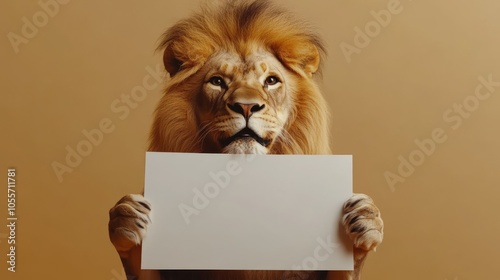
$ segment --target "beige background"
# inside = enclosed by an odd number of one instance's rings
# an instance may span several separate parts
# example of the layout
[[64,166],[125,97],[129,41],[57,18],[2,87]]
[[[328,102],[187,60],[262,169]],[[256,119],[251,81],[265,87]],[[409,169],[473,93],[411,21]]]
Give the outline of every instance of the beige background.
[[[355,191],[369,193],[381,208],[386,225],[385,242],[367,262],[363,279],[434,279],[438,280],[497,279],[498,253],[500,249],[500,225],[498,217],[500,137],[500,87],[467,116],[456,130],[442,115],[464,100],[471,102],[480,75],[500,82],[500,2],[483,0],[469,1],[401,1],[402,10],[357,54],[352,54],[350,64],[338,46],[343,42],[354,45],[355,27],[363,28],[374,19],[370,12],[386,9],[389,0],[365,1],[279,1],[317,26],[328,45],[329,56],[326,62],[322,87],[332,109],[334,151],[338,154],[353,154],[355,165]],[[24,16],[30,20],[41,8],[37,1],[3,1],[0,15],[1,78],[0,175],[6,181],[6,167],[16,167],[18,184],[17,272],[13,274],[6,271],[6,226],[0,226],[0,279],[123,279],[119,260],[107,237],[108,210],[123,194],[141,192],[147,134],[154,106],[161,95],[162,86],[158,86],[123,119],[111,109],[111,104],[123,94],[128,95],[148,74],[146,67],[155,67],[161,60],[154,50],[158,38],[164,29],[197,7],[198,1],[98,1],[72,1],[59,7],[59,12],[15,53],[7,36],[10,31],[20,35]],[[84,138],[82,130],[97,129],[100,121],[108,117],[115,127],[71,173],[65,173],[60,183],[50,165],[55,161],[64,163],[68,145],[74,149]],[[431,137],[432,130],[442,128],[447,137],[404,182],[397,183],[392,190],[383,175],[387,171],[397,173],[400,155],[406,158],[418,148],[413,141]],[[6,224],[5,188],[0,194],[0,220]]]

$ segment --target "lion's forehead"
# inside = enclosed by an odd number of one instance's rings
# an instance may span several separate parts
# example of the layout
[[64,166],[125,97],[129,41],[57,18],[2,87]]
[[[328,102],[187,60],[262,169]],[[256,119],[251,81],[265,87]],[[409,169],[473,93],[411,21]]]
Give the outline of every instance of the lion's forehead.
[[267,51],[260,50],[244,55],[233,52],[220,52],[211,58],[211,63],[216,71],[223,75],[236,79],[242,79],[247,80],[251,79],[260,80],[270,72],[275,71],[281,72],[282,65],[276,57]]

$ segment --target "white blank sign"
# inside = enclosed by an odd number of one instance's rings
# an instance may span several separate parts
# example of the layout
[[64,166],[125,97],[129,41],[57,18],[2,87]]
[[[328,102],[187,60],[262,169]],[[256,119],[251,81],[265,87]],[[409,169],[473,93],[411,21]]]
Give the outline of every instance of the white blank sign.
[[152,204],[151,224],[143,244],[142,269],[207,269],[278,270],[353,270],[352,246],[340,224],[343,203],[352,195],[352,156],[308,155],[248,155],[165,153],[147,152],[146,158],[145,198]]

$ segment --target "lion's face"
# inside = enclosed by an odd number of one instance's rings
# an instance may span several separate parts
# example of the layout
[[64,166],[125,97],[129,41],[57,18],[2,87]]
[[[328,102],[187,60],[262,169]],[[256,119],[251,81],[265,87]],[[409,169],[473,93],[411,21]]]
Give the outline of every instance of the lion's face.
[[242,57],[236,53],[226,52],[221,52],[210,58],[202,69],[201,91],[196,99],[199,106],[197,113],[200,125],[199,131],[205,150],[217,152],[236,153],[251,153],[266,154],[271,149],[277,138],[281,137],[292,107],[292,97],[289,88],[293,88],[293,75],[270,53],[264,50],[256,50],[246,57]]
[[322,46],[321,41],[303,22],[296,20],[285,11],[275,7],[268,1],[242,1],[237,5],[209,5],[199,13],[179,22],[166,31],[159,47],[163,52],[164,65],[170,76],[165,93],[157,108],[151,134],[150,151],[177,152],[247,153],[270,154],[324,154],[330,152],[328,137],[328,112],[326,104],[314,79],[314,73],[319,72]]

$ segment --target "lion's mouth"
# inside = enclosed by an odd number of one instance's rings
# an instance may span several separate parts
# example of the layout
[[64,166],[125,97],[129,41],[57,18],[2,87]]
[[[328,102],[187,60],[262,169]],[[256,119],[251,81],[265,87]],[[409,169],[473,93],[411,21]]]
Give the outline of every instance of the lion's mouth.
[[271,141],[267,139],[265,139],[261,137],[251,129],[247,127],[230,137],[225,139],[222,139],[221,142],[222,146],[226,147],[227,146],[233,142],[239,139],[252,139],[259,143],[261,145],[265,147],[269,145]]

